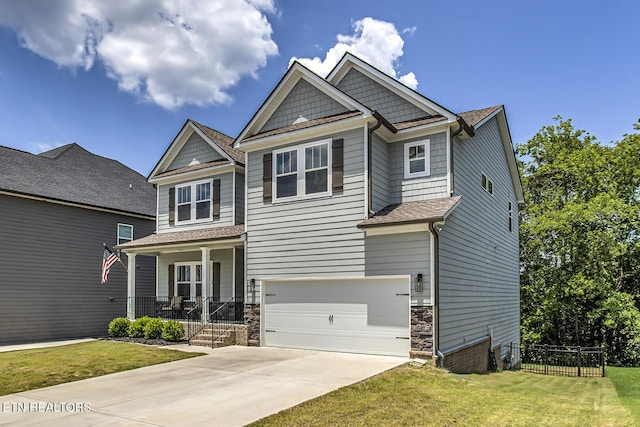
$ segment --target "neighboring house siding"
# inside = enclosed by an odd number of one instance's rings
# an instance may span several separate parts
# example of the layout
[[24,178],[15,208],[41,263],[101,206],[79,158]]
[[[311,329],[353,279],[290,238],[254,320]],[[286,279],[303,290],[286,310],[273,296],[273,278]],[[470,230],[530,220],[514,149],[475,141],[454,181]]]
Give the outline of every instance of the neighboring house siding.
[[[476,130],[476,136],[467,140],[454,142],[455,194],[462,196],[459,206],[447,219],[440,238],[440,348],[444,350],[487,335],[493,327],[494,346],[502,344],[503,354],[509,342],[519,342],[519,279],[518,216],[516,198],[497,124],[494,118]],[[481,173],[486,174],[493,182],[493,196],[484,191],[481,184]],[[513,206],[512,231],[508,231],[508,202]]]
[[389,169],[390,165],[390,145],[377,135],[375,133],[373,137],[372,152],[372,209],[377,212],[386,206],[391,203],[392,198],[390,192],[390,173]]
[[264,132],[293,124],[299,117],[303,117],[309,120],[325,117],[349,111],[343,106],[302,78],[291,91],[262,128],[259,132]]
[[[158,185],[159,198],[158,203],[158,233],[182,230],[189,230],[198,229],[221,226],[234,225],[234,220],[235,214],[233,210],[233,199],[234,193],[232,172],[209,177],[215,179],[220,179],[220,219],[217,220],[192,224],[169,225],[169,189],[180,184],[162,185]],[[185,183],[192,182],[190,179],[183,182]],[[200,178],[193,181],[200,181]]]
[[[390,165],[390,183],[392,198],[391,203],[398,203],[425,200],[449,196],[447,189],[447,154],[446,133],[442,132],[417,138],[392,143],[390,147],[391,158]],[[430,142],[430,175],[425,177],[412,178],[404,179],[404,145],[411,142],[422,141],[428,139]]]
[[223,159],[221,155],[198,135],[195,131],[190,137],[166,170],[174,170],[194,164],[198,164]]
[[[295,277],[319,277],[364,276],[364,234],[356,226],[364,218],[364,132],[359,129],[330,136],[334,139],[344,138],[344,191],[328,197],[299,200],[281,203],[263,202],[263,155],[272,150],[262,150],[248,154],[247,168],[248,178],[247,279],[257,279]],[[255,293],[249,293],[250,303],[252,295],[259,299],[259,282]]]
[[379,112],[388,120],[393,123],[416,119],[428,116],[429,114],[383,86],[352,68],[342,79],[336,86],[366,106]]
[[[3,220],[0,229],[0,311],[0,344],[32,342],[83,337],[106,336],[108,324],[113,318],[126,315],[127,291],[127,274],[119,262],[113,266],[107,284],[100,284],[103,242],[112,247],[116,243],[118,223],[134,225],[134,238],[151,234],[154,230],[154,221],[9,196],[0,195],[0,216]],[[139,256],[136,260],[137,296],[153,296],[155,289],[155,258]]]
[[[411,284],[411,304],[421,306],[431,304],[430,293],[431,289],[430,266],[430,236],[425,224],[425,231],[375,236],[367,236],[365,240],[365,272],[366,276],[389,275],[401,275],[410,274],[412,279]],[[417,274],[423,274],[423,292],[415,292]]]

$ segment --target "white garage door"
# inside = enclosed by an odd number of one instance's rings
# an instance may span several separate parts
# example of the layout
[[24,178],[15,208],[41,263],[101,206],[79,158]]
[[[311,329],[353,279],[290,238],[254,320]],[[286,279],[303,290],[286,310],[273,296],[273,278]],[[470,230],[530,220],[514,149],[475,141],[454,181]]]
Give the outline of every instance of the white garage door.
[[410,349],[410,276],[386,276],[351,279],[329,279],[271,280],[263,282],[263,337],[266,346],[312,349],[373,354],[408,356]]

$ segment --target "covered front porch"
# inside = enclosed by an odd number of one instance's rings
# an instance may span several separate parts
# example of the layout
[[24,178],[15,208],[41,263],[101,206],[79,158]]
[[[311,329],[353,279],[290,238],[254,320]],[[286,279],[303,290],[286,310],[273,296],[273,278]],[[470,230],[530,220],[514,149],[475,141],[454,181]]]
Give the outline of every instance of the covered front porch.
[[[131,320],[145,316],[179,320],[211,322],[213,316],[222,317],[226,321],[242,323],[244,307],[244,226],[230,226],[210,229],[154,234],[119,246],[128,255],[128,274],[127,317]],[[156,289],[155,296],[136,296],[136,259],[137,255],[156,256]]]

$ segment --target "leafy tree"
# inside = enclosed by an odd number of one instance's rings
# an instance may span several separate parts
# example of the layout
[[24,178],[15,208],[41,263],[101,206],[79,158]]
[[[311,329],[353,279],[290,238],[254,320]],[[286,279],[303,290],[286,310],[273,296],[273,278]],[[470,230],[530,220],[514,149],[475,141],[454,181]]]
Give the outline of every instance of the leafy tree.
[[[526,195],[525,205],[521,211],[521,288],[522,334],[524,343],[594,346],[602,344],[607,346],[609,362],[622,365],[640,365],[640,312],[638,308],[640,281],[640,133],[625,135],[620,142],[610,145],[599,144],[595,137],[582,130],[575,130],[571,121],[556,117],[557,125],[544,127],[528,142],[517,147]],[[640,120],[634,128],[640,131]]]

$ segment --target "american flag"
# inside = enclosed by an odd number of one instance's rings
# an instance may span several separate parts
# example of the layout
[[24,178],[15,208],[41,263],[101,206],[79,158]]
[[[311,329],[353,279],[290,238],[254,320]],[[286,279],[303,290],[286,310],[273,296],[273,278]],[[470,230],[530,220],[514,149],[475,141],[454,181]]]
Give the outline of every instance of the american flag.
[[118,261],[118,258],[105,244],[103,254],[102,269],[101,284],[104,284],[107,280],[109,273],[111,267]]

